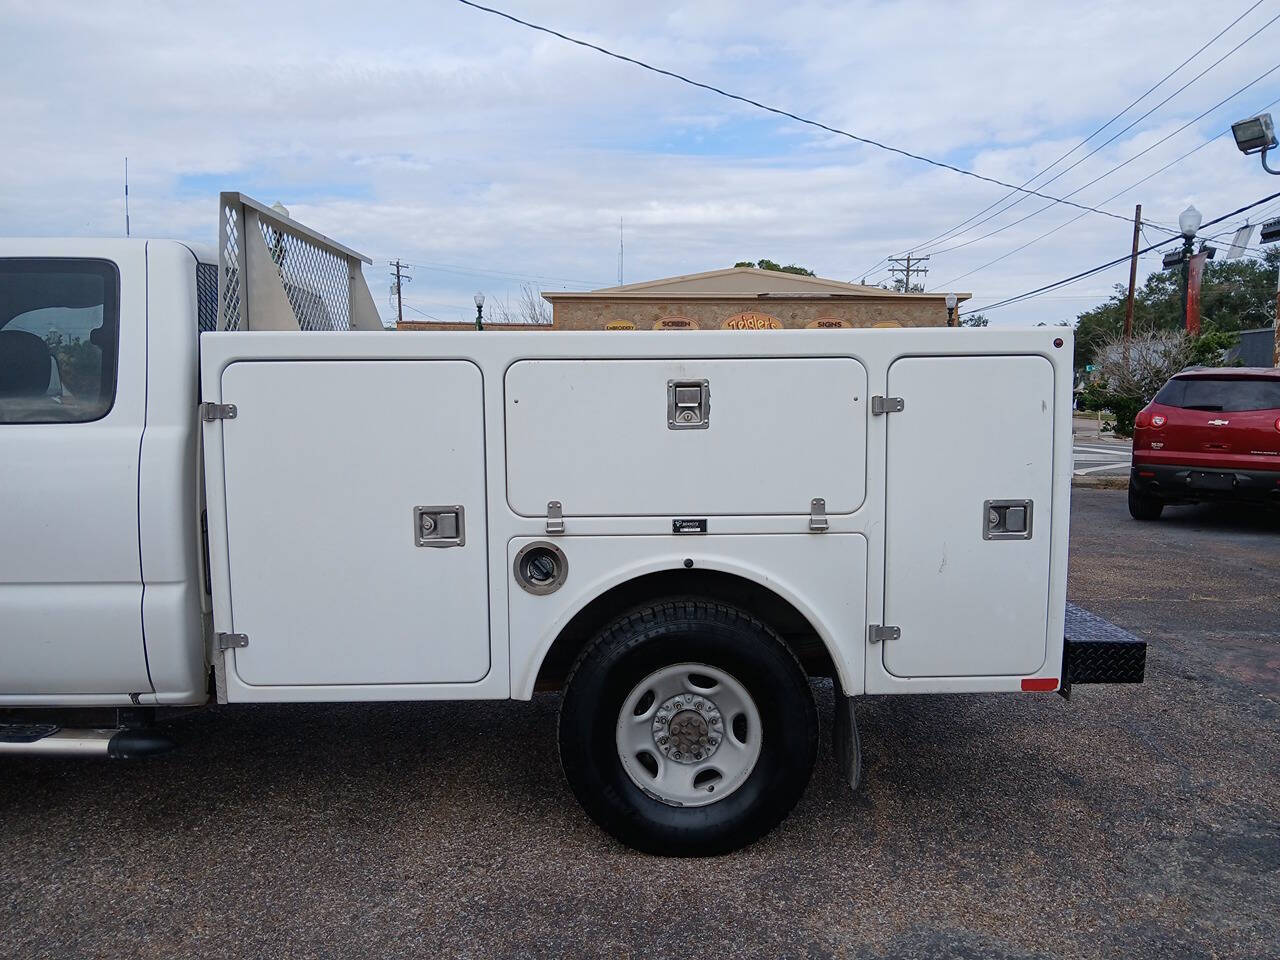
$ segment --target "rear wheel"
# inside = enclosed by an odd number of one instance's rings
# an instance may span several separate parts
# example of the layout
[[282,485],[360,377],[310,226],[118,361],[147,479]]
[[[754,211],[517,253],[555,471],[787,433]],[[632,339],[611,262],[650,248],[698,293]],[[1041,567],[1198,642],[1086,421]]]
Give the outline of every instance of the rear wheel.
[[599,825],[623,843],[645,852],[677,856],[720,855],[755,841],[783,819],[803,793],[811,773],[817,746],[817,719],[812,693],[802,668],[774,631],[740,609],[717,603],[681,599],[654,603],[617,619],[589,645],[572,672],[560,713],[560,753],[566,776],[579,802]]
[[1134,519],[1142,521],[1154,521],[1160,519],[1164,506],[1161,501],[1141,494],[1137,489],[1135,485],[1131,480],[1129,487],[1128,498],[1128,508],[1131,515]]

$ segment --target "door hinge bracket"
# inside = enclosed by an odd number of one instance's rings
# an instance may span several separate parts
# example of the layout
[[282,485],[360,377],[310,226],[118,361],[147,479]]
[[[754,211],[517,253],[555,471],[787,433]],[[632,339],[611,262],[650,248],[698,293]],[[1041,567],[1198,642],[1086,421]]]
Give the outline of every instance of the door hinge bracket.
[[217,649],[221,652],[233,649],[244,648],[249,645],[249,639],[247,634],[219,632],[215,634],[215,638]]
[[546,534],[562,534],[566,531],[563,519],[562,504],[559,500],[552,500],[548,502],[547,507],[545,530]]
[[900,397],[887,397],[878,395],[871,398],[871,411],[873,415],[880,415],[897,412],[902,412],[905,406],[904,399]]
[[875,644],[883,641],[896,640],[900,639],[901,633],[901,627],[890,625],[871,624],[868,630],[868,639],[870,643]]
[[200,416],[203,421],[210,422],[218,420],[236,419],[238,411],[235,404],[226,404],[207,402],[199,404]]
[[826,514],[826,506],[824,498],[812,498],[808,526],[810,532],[824,532],[828,530],[829,524]]

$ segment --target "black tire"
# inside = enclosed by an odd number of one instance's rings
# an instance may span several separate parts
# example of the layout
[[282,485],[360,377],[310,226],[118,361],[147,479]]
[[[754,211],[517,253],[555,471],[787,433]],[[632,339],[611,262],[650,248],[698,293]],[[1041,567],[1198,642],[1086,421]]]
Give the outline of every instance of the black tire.
[[[595,822],[619,841],[642,852],[668,856],[705,856],[725,854],[756,841],[783,820],[803,794],[811,775],[817,749],[818,723],[812,691],[800,663],[771,628],[738,608],[719,603],[683,598],[658,601],[628,613],[607,626],[586,648],[571,672],[559,714],[559,739],[562,767],[576,798]],[[749,692],[760,715],[761,751],[749,775],[731,794],[704,806],[673,806],[641,790],[623,768],[614,734],[624,700],[642,680],[663,667],[688,662],[708,664],[728,673]]]
[[1157,499],[1142,495],[1131,481],[1128,493],[1128,508],[1132,518],[1141,521],[1154,521],[1160,519],[1164,506],[1162,502]]

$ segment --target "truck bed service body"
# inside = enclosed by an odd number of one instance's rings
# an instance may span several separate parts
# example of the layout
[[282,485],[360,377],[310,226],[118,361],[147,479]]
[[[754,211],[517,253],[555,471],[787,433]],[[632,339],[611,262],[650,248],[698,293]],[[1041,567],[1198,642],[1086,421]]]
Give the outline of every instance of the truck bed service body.
[[[604,829],[641,850],[679,854],[719,853],[755,839],[783,818],[804,790],[815,758],[818,722],[809,677],[829,676],[836,685],[836,750],[846,776],[856,785],[860,761],[853,703],[862,695],[1069,690],[1070,683],[1141,680],[1144,644],[1095,623],[1064,641],[1071,458],[1071,331],[1062,329],[388,333],[380,327],[355,252],[239,194],[221,195],[219,255],[171,240],[0,240],[0,680],[0,752],[139,754],[168,743],[152,722],[170,709],[218,703],[530,698],[537,689],[562,690],[560,753],[573,792]],[[120,708],[106,729],[79,724],[76,708]]]

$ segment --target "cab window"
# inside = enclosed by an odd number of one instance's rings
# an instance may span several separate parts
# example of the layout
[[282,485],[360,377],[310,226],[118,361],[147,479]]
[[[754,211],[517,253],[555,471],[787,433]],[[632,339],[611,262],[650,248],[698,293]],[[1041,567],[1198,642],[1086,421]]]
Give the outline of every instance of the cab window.
[[118,274],[114,265],[106,261],[75,259],[13,259],[0,259],[0,423],[43,423],[95,421],[106,415],[114,402],[119,331]]

